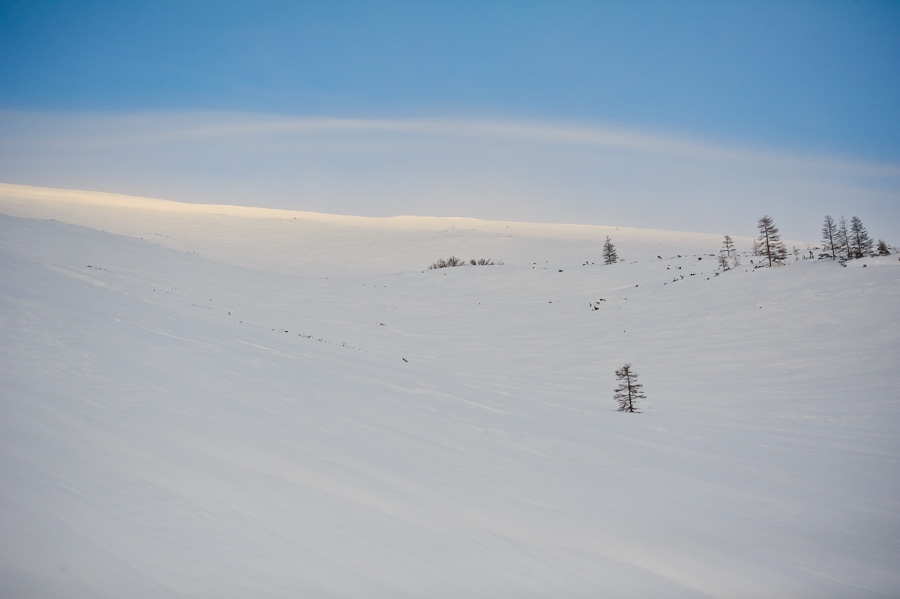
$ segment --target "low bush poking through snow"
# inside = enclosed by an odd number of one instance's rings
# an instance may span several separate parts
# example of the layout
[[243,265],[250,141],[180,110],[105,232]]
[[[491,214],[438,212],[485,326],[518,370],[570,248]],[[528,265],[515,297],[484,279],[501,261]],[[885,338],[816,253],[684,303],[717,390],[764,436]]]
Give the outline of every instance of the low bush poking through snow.
[[432,270],[450,267],[455,267],[469,265],[498,265],[503,263],[501,262],[495,262],[488,258],[471,259],[467,262],[454,256],[452,256],[446,259],[442,258],[430,265],[427,269]]
[[465,262],[455,256],[452,256],[446,259],[442,258],[437,261],[433,263],[429,266],[429,270],[432,270],[450,267],[456,267],[465,265]]

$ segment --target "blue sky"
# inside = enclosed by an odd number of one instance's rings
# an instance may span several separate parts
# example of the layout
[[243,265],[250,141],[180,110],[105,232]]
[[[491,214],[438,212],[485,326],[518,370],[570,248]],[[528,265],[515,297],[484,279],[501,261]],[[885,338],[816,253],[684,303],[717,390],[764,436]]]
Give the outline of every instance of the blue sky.
[[858,214],[876,236],[900,236],[900,2],[90,2],[0,1],[0,155],[1,181],[152,195],[171,199],[269,205],[330,212],[381,215],[404,213],[605,224],[752,234],[757,216],[770,212],[788,237],[816,239],[823,214]]

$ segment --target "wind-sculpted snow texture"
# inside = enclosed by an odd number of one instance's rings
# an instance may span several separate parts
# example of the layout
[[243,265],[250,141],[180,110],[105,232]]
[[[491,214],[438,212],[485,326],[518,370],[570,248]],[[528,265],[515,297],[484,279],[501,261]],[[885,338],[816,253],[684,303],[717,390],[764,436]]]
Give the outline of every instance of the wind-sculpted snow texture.
[[[0,196],[0,597],[225,597],[781,597],[900,597],[900,263],[895,255],[847,263],[807,260],[755,271],[748,255],[736,270],[716,274],[720,236],[623,229],[487,222],[464,219],[368,219],[153,202],[4,186]],[[614,371],[627,361],[639,371],[646,396],[639,415],[616,412]],[[434,260],[447,255],[493,257],[504,265],[426,270]],[[602,266],[601,245],[609,234],[622,261]],[[739,251],[751,248],[750,238],[735,238]]]

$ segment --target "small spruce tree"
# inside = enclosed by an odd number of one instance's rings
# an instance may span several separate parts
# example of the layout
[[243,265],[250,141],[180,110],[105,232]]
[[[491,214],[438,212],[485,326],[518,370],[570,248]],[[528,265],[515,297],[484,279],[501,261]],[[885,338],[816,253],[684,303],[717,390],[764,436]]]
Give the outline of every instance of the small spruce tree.
[[614,372],[619,383],[614,392],[614,397],[618,404],[618,411],[640,413],[636,406],[636,401],[640,399],[647,399],[642,390],[642,385],[637,382],[638,376],[629,362],[622,367]]
[[840,255],[842,259],[847,260],[852,257],[852,252],[850,242],[850,235],[845,217],[842,216],[838,224],[837,235],[837,248],[839,248]]
[[890,254],[890,250],[887,245],[884,241],[879,239],[877,246],[877,251],[879,255],[885,256]]
[[868,254],[872,249],[873,243],[861,221],[858,217],[853,216],[851,220],[850,231],[850,242],[852,254],[855,258],[861,258]]
[[610,241],[612,240],[607,236],[603,245],[603,249],[602,256],[603,254],[604,263],[607,265],[615,263],[619,260],[617,254],[614,244]]
[[773,219],[766,214],[758,220],[759,238],[759,249],[760,255],[768,261],[769,267],[775,262],[782,262],[787,256],[787,252],[785,247],[780,240],[780,235],[778,229],[775,225]]
[[735,255],[736,251],[734,243],[730,235],[725,235],[724,237],[722,250],[723,249],[728,257],[731,258]]
[[735,246],[731,236],[725,234],[719,257],[719,263],[722,268],[726,270],[738,266],[739,263]]
[[833,219],[830,215],[826,215],[823,225],[822,234],[823,249],[825,253],[830,254],[833,260],[837,258],[838,236],[838,229]]

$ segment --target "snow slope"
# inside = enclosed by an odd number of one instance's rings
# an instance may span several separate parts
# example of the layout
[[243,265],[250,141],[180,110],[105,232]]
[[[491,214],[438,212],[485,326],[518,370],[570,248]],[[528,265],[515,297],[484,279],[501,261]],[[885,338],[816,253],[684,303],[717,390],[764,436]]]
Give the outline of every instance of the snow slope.
[[[715,275],[719,236],[625,229],[420,218],[371,219],[217,206],[196,206],[99,194],[0,185],[0,596],[17,597],[893,597],[900,595],[900,380],[899,263],[896,256],[850,262],[802,261],[771,269],[743,268]],[[627,360],[633,363],[648,396],[639,415],[615,412],[613,371]],[[504,265],[426,270],[434,260],[451,255],[502,260]],[[624,262],[602,267],[599,248],[608,234]]]

